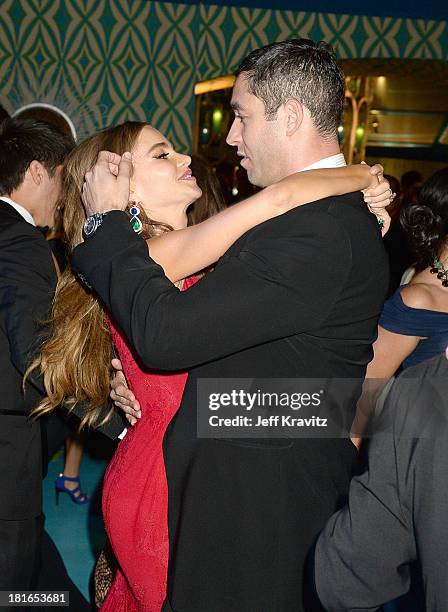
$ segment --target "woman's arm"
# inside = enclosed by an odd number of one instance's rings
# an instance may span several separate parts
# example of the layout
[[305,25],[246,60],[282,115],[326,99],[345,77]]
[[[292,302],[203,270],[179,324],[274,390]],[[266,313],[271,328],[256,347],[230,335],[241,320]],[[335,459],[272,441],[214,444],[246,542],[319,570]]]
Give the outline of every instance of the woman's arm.
[[367,368],[362,394],[358,401],[356,413],[352,428],[352,442],[359,448],[362,440],[361,436],[366,429],[373,414],[379,397],[384,388],[403,362],[415,349],[422,337],[403,335],[389,331],[378,325],[378,337],[373,346],[374,356]]
[[258,224],[288,211],[297,206],[329,197],[369,188],[365,195],[371,195],[376,201],[383,196],[385,206],[391,203],[388,196],[389,188],[387,181],[379,182],[382,168],[378,166],[370,167],[364,164],[340,168],[312,170],[294,174],[241,202],[230,207],[198,225],[167,233],[148,240],[151,257],[162,266],[168,278],[174,282],[187,277],[215,263],[240,236]]
[[366,378],[381,379],[387,380],[392,377],[403,362],[416,348],[421,338],[416,336],[403,335],[389,331],[378,325],[378,336],[376,341],[373,346],[374,353],[374,357],[367,367]]

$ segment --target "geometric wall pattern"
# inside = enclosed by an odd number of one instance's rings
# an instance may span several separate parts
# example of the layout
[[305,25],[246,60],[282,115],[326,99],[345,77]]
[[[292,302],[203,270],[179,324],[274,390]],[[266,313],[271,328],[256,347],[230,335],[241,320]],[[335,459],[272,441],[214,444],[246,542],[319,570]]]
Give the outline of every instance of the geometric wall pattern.
[[331,42],[341,59],[370,58],[448,59],[448,21],[327,14],[305,12],[129,0],[0,0],[0,102],[10,112],[29,102],[44,102],[55,104],[70,115],[81,137],[99,128],[131,118],[148,120],[161,130],[183,151],[191,147],[191,124],[194,113],[193,87],[196,81],[231,73],[243,57],[252,49],[276,41],[294,37],[306,37]]

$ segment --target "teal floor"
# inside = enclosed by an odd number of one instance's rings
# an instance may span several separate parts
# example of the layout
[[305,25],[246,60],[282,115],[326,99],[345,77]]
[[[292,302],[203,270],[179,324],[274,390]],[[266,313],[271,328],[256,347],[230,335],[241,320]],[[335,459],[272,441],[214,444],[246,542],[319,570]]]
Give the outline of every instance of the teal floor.
[[63,455],[62,450],[54,456],[48,467],[48,474],[44,482],[44,512],[46,516],[46,529],[54,541],[65,563],[68,573],[85,597],[90,600],[89,587],[95,561],[104,543],[105,536],[101,514],[101,483],[107,463],[107,457],[95,457],[90,453],[84,453],[81,468],[81,478],[82,490],[91,496],[91,500],[87,504],[81,505],[75,505],[67,494],[61,494],[59,498],[59,505],[56,507],[55,498],[54,481],[58,474],[63,468]]

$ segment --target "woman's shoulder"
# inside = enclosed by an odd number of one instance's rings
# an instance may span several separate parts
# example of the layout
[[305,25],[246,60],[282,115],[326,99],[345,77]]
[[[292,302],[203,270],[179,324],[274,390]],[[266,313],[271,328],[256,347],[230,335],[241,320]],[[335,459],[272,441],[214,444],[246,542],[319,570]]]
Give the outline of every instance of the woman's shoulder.
[[448,314],[448,292],[446,288],[427,282],[424,280],[414,280],[409,284],[401,288],[400,295],[405,306],[418,310],[424,310],[442,314]]
[[437,300],[434,294],[434,287],[424,283],[412,283],[404,286],[400,288],[400,296],[405,306],[415,309],[434,310],[436,305]]
[[445,311],[441,302],[437,300],[434,294],[435,288],[428,286],[423,283],[414,283],[399,287],[391,297],[385,302],[379,323],[382,327],[389,331],[407,335],[426,336],[442,326],[446,329],[448,321],[448,307]]

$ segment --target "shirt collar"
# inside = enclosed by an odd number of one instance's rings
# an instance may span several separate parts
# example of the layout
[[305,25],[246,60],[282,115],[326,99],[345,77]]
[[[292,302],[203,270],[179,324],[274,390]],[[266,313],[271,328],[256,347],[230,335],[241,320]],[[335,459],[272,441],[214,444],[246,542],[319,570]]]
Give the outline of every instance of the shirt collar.
[[4,196],[0,196],[0,200],[4,201],[10,205],[21,215],[24,220],[34,226],[36,226],[35,222],[32,216],[29,211],[22,206],[15,202],[9,198]]
[[323,168],[333,168],[346,166],[346,162],[343,154],[339,153],[325,158],[318,161],[302,169],[301,171]]

